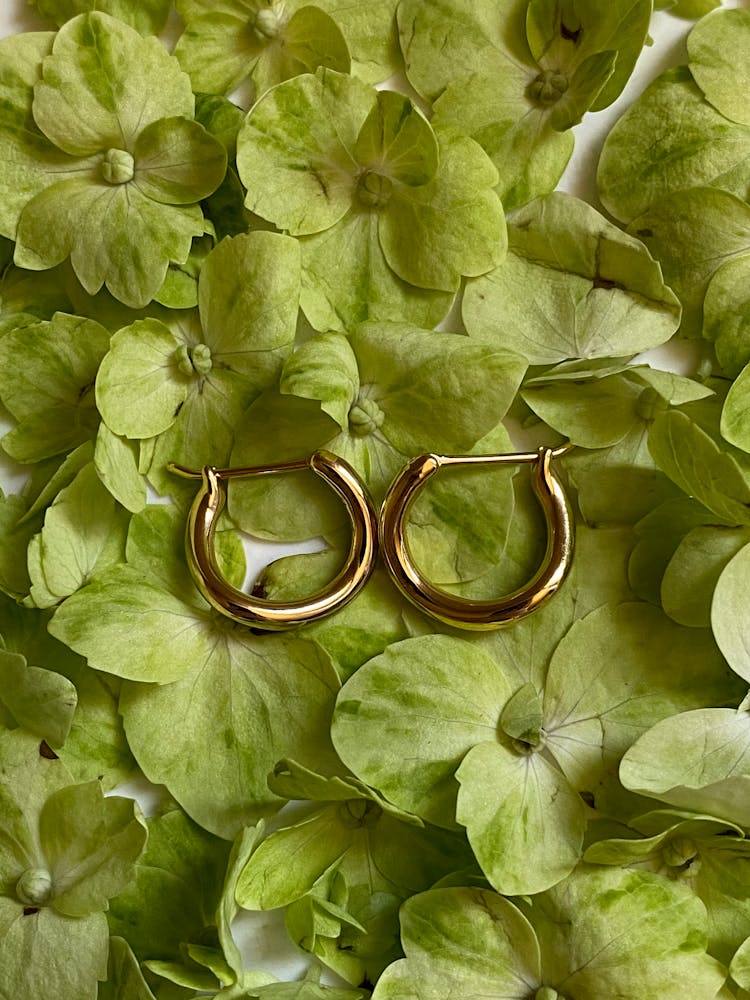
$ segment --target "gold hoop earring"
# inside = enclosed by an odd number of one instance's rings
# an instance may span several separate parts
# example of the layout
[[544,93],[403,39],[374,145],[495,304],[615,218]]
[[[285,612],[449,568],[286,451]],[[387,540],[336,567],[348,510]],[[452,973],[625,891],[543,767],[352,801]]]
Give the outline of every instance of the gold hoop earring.
[[[381,510],[380,521],[380,544],[386,564],[395,583],[407,599],[431,616],[448,625],[471,630],[489,630],[521,620],[541,606],[558,590],[569,570],[573,549],[572,515],[564,488],[551,468],[551,461],[568,451],[573,446],[566,444],[557,449],[543,448],[531,453],[466,456],[421,455],[410,461],[390,486]],[[419,491],[442,467],[471,466],[480,464],[534,464],[532,485],[543,511],[547,527],[547,548],[539,570],[527,584],[511,594],[494,601],[474,601],[460,598],[431,584],[414,565],[405,537],[405,521]]]
[[[360,479],[348,463],[327,451],[319,450],[306,459],[281,464],[220,470],[212,467],[194,470],[173,464],[168,465],[170,471],[183,477],[201,479],[201,486],[189,513],[186,535],[187,560],[194,582],[208,603],[220,613],[239,623],[269,631],[290,629],[329,615],[347,605],[365,585],[374,568],[378,545],[377,515]],[[342,499],[352,524],[352,536],[346,560],[342,568],[329,585],[306,599],[287,603],[267,601],[248,595],[229,584],[220,571],[215,553],[214,540],[217,520],[226,503],[226,480],[268,475],[309,469],[326,482]]]

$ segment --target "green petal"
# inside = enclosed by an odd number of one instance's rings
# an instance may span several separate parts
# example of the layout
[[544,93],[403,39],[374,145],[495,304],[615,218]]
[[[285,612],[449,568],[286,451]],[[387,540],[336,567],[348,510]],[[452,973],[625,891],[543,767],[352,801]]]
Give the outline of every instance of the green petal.
[[750,87],[750,12],[743,10],[721,11],[710,18],[704,18],[691,32],[688,41],[689,69],[708,101],[731,121],[750,126],[750,116],[744,96]]
[[280,385],[282,393],[320,401],[322,410],[333,418],[344,431],[348,429],[349,412],[359,392],[359,375],[356,357],[347,339],[342,335],[331,333],[314,337],[296,351],[285,365]]
[[468,839],[483,871],[494,888],[507,896],[539,892],[558,882],[572,871],[581,856],[586,819],[586,806],[560,770],[539,754],[519,752],[501,743],[484,742],[470,749],[455,774],[460,785],[455,818],[466,827]]
[[[150,578],[130,566],[119,565],[104,573],[65,601],[58,609],[49,625],[52,634],[89,660],[94,668],[126,678],[166,684],[184,675],[192,665],[209,657],[213,643],[207,623],[208,611],[201,612],[161,588],[157,578]],[[136,619],[140,622],[137,630],[132,627]]]
[[504,68],[503,74],[473,76],[450,83],[435,104],[434,126],[456,129],[468,134],[480,144],[492,160],[500,176],[496,190],[507,212],[525,204],[534,198],[549,194],[560,179],[573,151],[574,137],[571,131],[559,132],[552,128],[547,112],[542,108],[530,105],[524,95],[529,82],[529,71],[515,65]]
[[438,148],[435,136],[426,119],[412,104],[409,99],[392,91],[378,91],[375,105],[366,119],[358,136],[355,151],[356,160],[365,167],[405,184],[415,186],[423,185],[433,179],[438,168]]
[[31,200],[24,210],[17,234],[16,263],[32,270],[42,270],[56,265],[69,256],[77,276],[89,294],[96,294],[104,283],[116,298],[134,308],[141,308],[154,298],[163,284],[169,262],[184,262],[189,254],[193,237],[202,236],[204,228],[200,207],[162,205],[147,198],[132,184],[112,185],[85,179],[58,182]]
[[183,958],[181,943],[195,941],[205,936],[206,922],[213,923],[220,901],[231,844],[213,836],[193,823],[181,810],[173,808],[148,820],[148,842],[128,884],[110,902],[109,921],[112,934],[120,936],[127,934],[128,942],[139,961],[150,958],[179,961]]
[[[711,185],[728,190],[742,197],[746,191],[746,163],[750,147],[750,130],[727,120],[706,102],[687,69],[682,67],[663,73],[625,113],[614,126],[606,139],[599,162],[597,179],[600,197],[608,212],[627,223],[640,215],[670,192],[701,185]],[[662,127],[665,121],[669,122],[669,128]]]
[[706,708],[674,715],[659,722],[638,739],[624,756],[620,769],[620,778],[626,787],[683,809],[704,812],[744,827],[750,825],[750,810],[747,803],[750,784],[750,718],[746,711],[721,708]]
[[46,742],[53,748],[58,748],[64,744],[69,733],[78,699],[75,686],[66,678],[52,671],[28,665],[25,658],[19,654],[2,651],[0,655],[0,684],[2,691],[0,699],[19,725]]
[[710,613],[712,628],[718,644],[733,670],[746,680],[750,682],[750,637],[744,612],[743,596],[750,571],[750,546],[745,545],[731,559],[719,578],[716,587]]
[[50,323],[41,323],[7,333],[0,342],[0,398],[19,423],[4,440],[4,448],[18,460],[31,462],[69,451],[94,435],[98,420],[92,397],[91,388],[98,366],[108,347],[110,335],[96,322],[57,313]]
[[388,263],[399,277],[421,288],[455,291],[462,275],[474,277],[489,270],[503,259],[508,242],[502,205],[492,189],[497,184],[497,174],[490,160],[478,144],[468,137],[442,131],[438,136],[440,157],[438,169],[433,180],[421,186],[397,185],[394,190],[392,199],[382,212],[378,231],[382,249]]
[[107,981],[100,986],[97,1000],[155,1000],[141,972],[138,962],[125,939],[120,937],[110,937]]
[[500,711],[510,692],[502,667],[478,648],[461,639],[432,634],[394,644],[359,669],[340,692],[331,733],[338,754],[358,777],[378,789],[397,806],[444,827],[453,827],[458,787],[453,774],[470,747],[494,737]]
[[539,945],[533,930],[527,920],[509,900],[489,891],[464,888],[434,889],[414,897],[402,907],[401,915],[403,944],[406,958],[394,963],[384,974],[377,987],[377,995],[385,1000],[437,1000],[448,995],[458,1000],[467,1000],[482,995],[516,999],[529,996],[529,991],[540,984],[541,971]]
[[690,982],[691,1000],[712,1000],[723,983],[725,972],[721,965],[706,954],[706,909],[685,886],[655,875],[609,868],[599,869],[583,866],[562,883],[522,907],[536,932],[542,955],[542,979],[559,987],[562,994],[586,1000],[597,1000],[604,996],[617,996],[625,1000],[641,1000],[645,991],[664,1000],[678,1000],[684,993],[684,983]]
[[116,564],[123,557],[128,523],[128,517],[116,505],[114,500],[100,481],[92,463],[84,467],[69,486],[62,490],[45,514],[44,525],[38,537],[37,563],[33,568],[30,561],[31,599],[37,607],[50,607],[72,594],[87,583],[92,576]]
[[362,321],[409,322],[427,328],[433,328],[446,316],[454,293],[417,288],[400,278],[386,262],[378,235],[380,219],[378,211],[351,210],[332,229],[300,239],[303,262],[303,280],[301,306],[312,326],[319,331],[334,330],[348,334]]
[[168,116],[193,116],[194,103],[189,80],[156,37],[142,38],[136,31],[106,14],[95,12],[72,19],[56,35],[51,56],[44,61],[42,81],[35,86],[34,117],[39,127],[56,146],[72,155],[85,156],[110,149],[132,150],[140,132],[151,123]]
[[[558,193],[534,202],[515,215],[509,231],[509,253],[506,261],[485,277],[468,283],[462,313],[470,335],[494,340],[526,356],[531,364],[550,364],[570,358],[622,357],[667,341],[679,324],[680,310],[676,298],[665,285],[660,268],[641,242],[625,235],[591,207],[567,194]],[[497,319],[500,309],[506,318],[499,333]]]
[[747,257],[741,257],[730,261],[718,268],[708,286],[704,303],[703,337],[714,342],[717,358],[730,377],[735,377],[750,360],[750,339],[747,334],[750,324],[750,296],[747,290],[748,284],[749,262]]
[[750,501],[750,466],[744,453],[723,442],[718,430],[720,402],[708,399],[686,404],[658,415],[652,424],[648,438],[649,449],[659,467],[686,493],[700,502],[729,524],[742,525],[750,523],[748,508]]
[[146,842],[147,830],[138,805],[131,799],[116,797],[104,797],[100,783],[95,780],[84,784],[71,785],[56,792],[47,799],[39,817],[40,843],[53,878],[54,892],[52,903],[55,911],[66,916],[80,917],[106,909],[110,898],[122,890],[132,877],[135,862],[140,855]]
[[192,204],[210,196],[223,180],[227,165],[226,153],[221,143],[196,122],[182,117],[164,117],[148,125],[140,132],[134,145],[134,182],[145,196],[157,202],[172,205]]
[[[321,762],[326,767],[331,753],[325,734],[338,681],[328,658],[312,643],[301,639],[271,636],[257,637],[237,631],[211,637],[212,645],[202,656],[191,655],[184,678],[170,685],[157,688],[131,684],[125,686],[120,704],[130,745],[145,774],[154,782],[164,783],[192,817],[203,826],[223,837],[233,837],[240,827],[276,811],[282,802],[268,790],[266,777],[276,761],[285,756]],[[203,709],[208,699],[213,707],[209,716]],[[173,734],[168,742],[161,735],[168,729]],[[192,750],[196,745],[204,748],[198,757]]]
[[655,203],[649,211],[634,220],[629,228],[632,233],[643,240],[662,265],[665,279],[678,295],[684,307],[682,331],[687,337],[700,331],[700,311],[709,281],[721,264],[750,252],[750,205],[726,191],[708,187],[695,187],[684,191],[677,191]]
[[[665,570],[661,585],[661,597],[664,610],[676,622],[691,627],[706,628],[711,626],[712,603],[715,588],[727,565],[750,539],[750,532],[746,529],[735,529],[711,526],[699,526],[688,532],[677,547]],[[721,620],[721,613],[717,610],[717,622]]]
[[275,88],[255,105],[238,136],[237,166],[240,177],[248,190],[246,207],[294,235],[303,235],[325,230],[343,218],[351,204],[358,167],[353,157],[356,138],[374,102],[374,92],[352,78],[330,71],[321,70],[316,76],[307,75],[293,79]]
[[111,433],[129,438],[145,438],[157,435],[171,426],[189,391],[189,378],[179,369],[178,354],[179,342],[168,328],[157,319],[143,319],[119,331],[112,338],[109,352],[104,358],[97,374],[96,387],[97,406]]
[[130,0],[32,0],[42,15],[60,26],[78,14],[93,10],[101,10],[129,24],[142,33],[158,34],[164,26],[168,14],[169,0],[140,0],[136,7]]

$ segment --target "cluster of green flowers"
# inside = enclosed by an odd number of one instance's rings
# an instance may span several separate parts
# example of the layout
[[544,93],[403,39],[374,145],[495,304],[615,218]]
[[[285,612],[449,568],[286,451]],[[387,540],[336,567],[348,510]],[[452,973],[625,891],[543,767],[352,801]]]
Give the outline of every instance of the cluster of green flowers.
[[[705,0],[679,0],[677,14],[700,19],[688,37],[688,65],[664,72],[629,109],[606,139],[599,165],[600,210],[555,188],[573,150],[573,125],[618,98],[648,37],[652,0],[316,0],[129,0],[32,0],[49,28],[0,40],[0,396],[9,428],[1,444],[24,484],[0,502],[0,996],[68,1000],[364,1000],[467,1000],[480,995],[532,1000],[750,999],[750,615],[750,70],[750,12]],[[477,635],[439,626],[405,603],[380,570],[347,609],[291,634],[256,634],[214,613],[191,583],[182,547],[189,488],[165,466],[278,464],[326,447],[350,461],[379,503],[391,479],[413,454],[512,452],[509,426],[533,443],[577,445],[561,463],[576,510],[576,554],[566,585],[544,609],[505,630]],[[526,474],[506,468],[447,471],[422,492],[408,527],[411,554],[434,582],[469,599],[488,599],[519,587],[541,561],[545,538]],[[310,474],[236,482],[216,545],[226,578],[241,587],[248,572],[241,533],[287,543],[321,535],[328,548],[276,560],[254,586],[277,601],[308,595],[335,572],[348,538],[342,509]],[[283,908],[291,941],[317,959],[305,980],[289,984],[247,967],[231,928],[238,911]],[[636,358],[652,347],[692,341],[693,378],[654,369]],[[109,793],[137,773],[167,790],[147,821],[133,799]],[[172,54],[158,36],[171,16],[180,33]],[[339,987],[320,984],[321,965],[340,976]],[[267,824],[290,799],[306,805]]]

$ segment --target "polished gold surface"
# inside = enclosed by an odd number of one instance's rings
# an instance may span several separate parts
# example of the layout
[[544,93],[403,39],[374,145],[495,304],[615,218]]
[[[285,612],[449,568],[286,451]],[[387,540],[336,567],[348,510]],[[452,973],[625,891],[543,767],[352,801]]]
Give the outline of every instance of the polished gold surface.
[[[275,631],[289,629],[319,619],[340,609],[355,597],[369,578],[377,558],[378,532],[377,514],[360,480],[348,463],[329,452],[320,450],[303,460],[275,465],[220,470],[210,467],[195,471],[171,464],[170,471],[187,478],[201,479],[201,486],[189,513],[186,537],[187,560],[195,583],[209,604],[222,614],[237,622],[264,630]],[[342,499],[351,520],[352,532],[348,554],[341,570],[328,586],[306,599],[287,603],[268,601],[248,595],[229,584],[220,571],[215,554],[214,541],[217,520],[226,503],[226,480],[309,469],[331,487]]]
[[[394,480],[385,498],[380,517],[380,544],[385,561],[394,580],[406,598],[433,617],[452,626],[474,630],[489,630],[519,621],[537,609],[559,589],[569,569],[573,550],[572,516],[563,486],[551,468],[551,461],[569,450],[570,444],[556,449],[543,448],[530,453],[468,456],[445,456],[426,454],[413,459]],[[513,593],[492,601],[475,601],[463,599],[436,587],[424,578],[413,562],[406,541],[406,523],[410,509],[420,489],[442,468],[453,466],[491,465],[496,464],[534,464],[532,485],[544,513],[548,535],[546,552],[539,570],[527,584]]]

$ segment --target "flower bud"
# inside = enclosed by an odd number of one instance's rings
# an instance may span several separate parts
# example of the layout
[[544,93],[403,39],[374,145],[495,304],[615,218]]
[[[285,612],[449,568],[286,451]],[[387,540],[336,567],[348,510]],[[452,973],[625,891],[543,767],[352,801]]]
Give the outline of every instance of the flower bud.
[[19,901],[25,905],[37,907],[45,904],[52,894],[52,878],[50,872],[43,868],[29,868],[21,875],[16,884],[16,895]]
[[119,185],[131,181],[134,175],[135,163],[133,156],[126,150],[111,147],[106,153],[101,163],[101,175],[108,184]]

